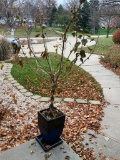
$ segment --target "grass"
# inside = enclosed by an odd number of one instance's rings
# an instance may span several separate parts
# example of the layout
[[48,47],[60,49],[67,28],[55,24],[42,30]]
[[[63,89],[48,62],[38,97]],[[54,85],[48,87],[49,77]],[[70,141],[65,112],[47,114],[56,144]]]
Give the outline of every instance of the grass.
[[[89,99],[93,99],[100,100],[102,96],[102,90],[100,86],[91,75],[86,72],[78,67],[77,66],[73,66],[74,72],[70,73],[68,77],[66,78],[63,72],[58,82],[58,86],[56,92],[56,97],[65,97],[76,98]],[[43,73],[36,68],[36,64],[34,59],[26,59],[24,58],[22,59],[23,63],[23,67],[22,69],[20,65],[14,64],[11,72],[12,76],[22,85],[27,89],[35,94],[39,94],[43,96],[50,96],[51,86],[51,84],[49,80],[49,77],[44,75]],[[55,62],[52,60],[52,64],[56,71],[60,60],[60,56],[58,54],[56,58],[55,57]],[[67,75],[68,71],[66,68],[70,62],[66,61],[66,59],[64,59],[65,62],[64,69],[63,69],[66,73]],[[47,70],[46,62],[44,59],[40,59],[41,63]],[[52,59],[53,59],[54,54],[51,54]],[[31,70],[29,66],[32,66],[30,67],[35,69]]]
[[[62,28],[58,27],[59,28],[55,27],[47,27],[45,30],[46,33],[48,37],[58,37],[60,33],[64,33],[64,30]],[[26,38],[27,36],[27,34],[24,26],[20,26],[15,32],[15,37],[20,38]],[[31,36],[32,37],[36,37],[36,35],[40,33],[41,35],[41,30],[39,26],[36,26],[38,27],[32,29]],[[0,34],[7,36],[10,36],[10,34],[5,26],[1,26],[0,30]],[[99,29],[98,33],[96,34],[102,35],[106,35],[106,33],[105,29]],[[116,30],[119,30],[117,29],[112,29],[110,32],[110,34],[114,34]],[[70,30],[69,32],[68,30],[68,34],[71,34]],[[58,31],[58,33],[55,33],[55,31]]]
[[[46,30],[47,36],[50,37],[55,37],[59,35],[55,33],[52,29],[54,29],[56,31],[60,32],[64,32],[64,30],[62,28],[58,27],[59,28],[55,27],[47,27]],[[15,37],[20,38],[24,38],[27,37],[26,30],[25,32],[25,27],[24,26],[20,26],[15,32]],[[5,26],[1,26],[0,30],[0,34],[4,34],[8,36],[10,35],[8,34],[10,34]],[[42,30],[40,28],[38,25],[35,30],[35,28],[33,28],[31,35],[31,37],[35,37],[38,32]],[[106,33],[105,29],[99,29],[98,33],[96,34],[102,35],[106,35]],[[110,34],[114,34],[118,29],[112,29],[111,31],[110,29]],[[72,33],[70,31],[69,30],[68,34]],[[23,36],[24,34],[24,37]]]
[[[114,51],[114,54],[119,54],[119,50],[115,50],[110,47],[116,47],[119,45],[114,44],[113,40],[112,42],[112,37],[107,38],[103,37],[99,37],[98,40],[98,42],[96,38],[95,39],[96,43],[97,42],[95,49],[94,48],[94,46],[90,47],[91,48],[94,49],[94,52],[96,54],[104,55],[109,53],[113,53]],[[89,51],[87,48],[84,50],[87,50],[85,51],[89,53]]]
[[[120,59],[120,50],[115,48],[116,47],[119,45],[114,44],[111,37],[107,38],[101,38],[101,36],[98,40],[98,42],[95,48],[94,53],[96,54],[105,55],[105,59],[104,58],[102,58],[103,62],[104,60],[106,61],[104,62],[111,63],[109,64],[113,67],[120,66],[120,62],[117,60]],[[15,37],[21,38],[24,34],[24,37],[27,37],[26,30],[25,32],[25,27],[22,27],[18,28],[15,32]],[[45,30],[46,32],[48,37],[54,37],[58,36],[59,33],[57,34],[53,31],[51,27],[49,27]],[[31,37],[36,37],[36,33],[37,34],[41,33],[40,27],[37,26],[36,30],[35,28],[34,28],[31,33]],[[99,29],[99,35],[106,35],[106,33],[104,29]],[[7,30],[4,26],[4,30],[2,27],[0,30],[0,34],[7,33]],[[54,28],[55,31],[63,32],[62,28]],[[114,34],[115,31],[119,29],[113,29],[115,30],[111,30],[110,34]],[[89,53],[89,51],[87,48],[86,51],[87,52]],[[114,58],[113,62],[111,57],[114,57],[113,60]],[[90,47],[93,48],[95,47]],[[110,55],[112,56],[109,56]]]
[[[46,33],[48,37],[58,37],[60,33],[59,32],[64,32],[62,28],[57,28],[47,27],[45,30]],[[15,32],[15,37],[20,38],[26,38],[27,36],[27,34],[24,26],[22,26],[18,28]],[[41,35],[41,30],[39,26],[37,26],[37,27],[32,29],[31,36],[32,37],[36,37],[36,35],[40,33]],[[10,34],[7,29],[6,27],[1,27],[0,30],[0,34],[7,36],[10,36]],[[59,31],[58,32],[58,35],[57,33],[55,31]],[[39,37],[41,38],[40,35]],[[69,31],[68,33],[70,33]],[[54,31],[53,30],[54,28]]]
[[110,38],[99,38],[98,43],[96,46],[95,53],[103,55],[105,55],[101,57],[101,63],[106,67],[112,70],[117,74],[120,75],[120,46],[116,44],[112,41],[112,37],[108,37]]
[[[20,27],[15,31],[15,37],[20,38],[26,38],[27,36],[26,31],[24,26]],[[49,27],[45,29],[45,31],[48,37],[56,37],[59,35],[55,33],[52,29],[52,28]],[[40,27],[38,27],[35,29],[34,27],[31,33],[31,37],[36,37],[37,34],[41,33],[41,31]],[[4,35],[9,36],[10,34],[5,26],[4,29],[2,26],[0,29],[0,34]],[[56,28],[54,29],[62,32],[62,29],[57,28],[59,29]]]
[[[98,40],[97,44],[94,51],[95,54],[103,55],[101,57],[101,63],[106,67],[113,70],[113,71],[119,75],[120,75],[120,45],[115,44],[112,40],[112,37],[106,38],[100,37]],[[84,49],[87,50],[85,51],[89,53],[89,50],[88,49]],[[91,47],[89,48],[94,48],[94,47],[95,46]]]
[[[99,32],[95,35],[99,35],[97,34],[102,35],[106,35],[106,33],[107,33],[105,29],[100,28],[98,31]],[[114,28],[116,29],[111,29],[109,35],[113,35],[118,29]]]
[[[53,28],[49,28],[49,27],[45,29],[45,31],[48,37],[56,37],[59,35],[55,33],[52,29]],[[26,38],[27,36],[27,35],[24,27],[24,29],[19,28],[21,29],[16,30],[15,36],[20,38],[23,37],[23,32]],[[41,35],[41,31],[40,27],[38,27],[35,29],[34,27],[31,33],[31,37],[35,37],[37,36],[35,35],[40,33]]]

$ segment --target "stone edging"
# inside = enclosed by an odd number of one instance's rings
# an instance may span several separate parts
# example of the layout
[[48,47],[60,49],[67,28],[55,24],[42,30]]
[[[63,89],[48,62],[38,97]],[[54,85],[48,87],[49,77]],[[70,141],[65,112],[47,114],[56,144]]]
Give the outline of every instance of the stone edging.
[[[50,97],[42,97],[39,95],[32,95],[34,94],[28,91],[13,78],[11,74],[11,69],[13,65],[10,63],[6,63],[6,67],[5,74],[12,85],[18,89],[24,96],[29,97],[30,97],[35,100],[40,100],[42,102],[46,102],[50,101]],[[66,98],[57,98],[56,96],[55,101],[56,102],[62,102],[60,101],[69,102],[73,102],[75,101],[79,104],[89,104],[87,103],[91,104],[101,105],[99,104],[101,104],[100,101],[90,100],[89,101],[82,99]]]

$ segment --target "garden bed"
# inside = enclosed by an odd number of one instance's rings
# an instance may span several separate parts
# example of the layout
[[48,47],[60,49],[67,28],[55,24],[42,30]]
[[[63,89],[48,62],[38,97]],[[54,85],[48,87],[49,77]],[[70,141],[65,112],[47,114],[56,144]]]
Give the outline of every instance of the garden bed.
[[[19,145],[22,143],[26,142],[31,139],[36,137],[39,133],[38,128],[37,116],[37,112],[38,110],[43,108],[48,107],[48,103],[41,102],[33,100],[29,97],[29,98],[24,96],[15,88],[9,82],[5,77],[4,72],[1,71],[0,79],[1,81],[0,104],[3,109],[7,111],[3,116],[0,123],[1,127],[1,132],[0,136],[1,144],[1,151],[3,151]],[[88,144],[84,145],[83,144],[82,142],[84,138],[84,133],[89,129],[95,130],[96,133],[101,133],[101,123],[100,125],[103,115],[104,117],[104,102],[103,95],[101,91],[96,90],[96,86],[97,87],[101,90],[99,84],[98,86],[96,82],[90,81],[89,75],[86,80],[83,74],[79,77],[81,81],[86,81],[84,88],[86,85],[86,91],[90,94],[92,94],[92,99],[96,99],[96,95],[97,96],[97,100],[101,100],[101,105],[81,104],[77,104],[76,102],[70,103],[66,103],[62,102],[60,103],[56,103],[55,106],[57,105],[59,109],[60,109],[66,114],[66,118],[65,127],[63,132],[62,137],[73,149],[80,157],[89,157],[89,160],[93,160],[96,156],[94,152],[88,146]],[[87,94],[84,91],[79,88],[83,96]],[[89,87],[87,86],[92,86],[92,90],[91,91]]]
[[112,51],[110,53],[106,53],[101,59],[100,62],[104,67],[109,69],[113,71],[115,74],[120,75],[120,46],[118,45],[114,46],[110,46],[109,49]]
[[[58,84],[58,86],[55,95],[57,97],[79,98],[89,100],[92,99],[97,100],[101,100],[101,95],[103,96],[101,87],[100,86],[93,77],[82,69],[76,66],[73,67],[73,73],[72,71],[69,75],[69,71],[65,71],[68,64],[68,62],[66,62],[66,65],[65,65],[63,70],[66,72],[66,79],[65,83],[63,80],[63,76],[65,76],[64,72],[59,79]],[[42,96],[46,97],[50,96],[51,88],[51,82],[49,81],[49,77],[45,75],[40,71],[36,69],[36,64],[34,59],[29,59],[23,58],[22,61],[23,65],[22,69],[20,65],[14,64],[12,69],[11,72],[12,76],[23,86],[28,90],[31,92],[35,93],[33,94],[38,94]],[[58,54],[55,59],[55,64],[54,61],[54,56],[55,55],[51,54],[52,57],[53,55],[52,62],[55,65],[52,67],[56,67],[59,61],[60,56]],[[45,66],[46,66],[46,62],[43,58],[40,63]],[[94,94],[93,89],[96,93],[97,94]],[[30,68],[29,66],[31,66],[31,68]],[[30,69],[33,68],[35,69]]]

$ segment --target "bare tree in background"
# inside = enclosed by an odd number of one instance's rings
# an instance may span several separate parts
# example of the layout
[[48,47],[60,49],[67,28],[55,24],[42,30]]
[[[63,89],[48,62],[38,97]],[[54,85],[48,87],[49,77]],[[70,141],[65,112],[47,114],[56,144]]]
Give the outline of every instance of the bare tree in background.
[[38,8],[37,5],[32,3],[31,1],[26,1],[23,6],[22,9],[22,15],[21,13],[22,18],[26,18],[28,20],[32,20],[34,22],[35,21],[38,14],[38,10],[39,6]]
[[116,3],[120,3],[120,0],[102,0],[102,4],[106,5]]
[[0,2],[0,8],[1,8],[0,12],[0,16],[3,20],[4,18],[5,24],[5,25],[10,33],[11,37],[14,37],[14,32],[17,27],[19,24],[18,25],[17,21],[20,21],[21,7],[22,2],[23,4],[23,0],[21,1],[22,0],[17,1],[19,0],[3,0],[1,1]]
[[120,5],[119,3],[114,1],[114,3],[111,3],[111,1],[107,1],[105,0],[103,1],[102,2],[100,8],[100,21],[102,26],[106,31],[106,35],[107,39],[111,30],[117,27],[117,20],[119,19],[120,15]]
[[91,0],[89,2],[90,15],[89,22],[90,29],[92,34],[94,34],[98,32],[99,26],[99,0],[93,0],[95,1]]
[[78,7],[79,5],[79,0],[65,0],[65,4],[66,8],[70,9],[74,7]]
[[40,11],[44,16],[44,21],[50,23],[51,15],[52,15],[52,11],[55,6],[57,6],[57,1],[55,0],[43,0],[45,1],[41,0],[36,0],[36,5],[39,6],[40,10]]

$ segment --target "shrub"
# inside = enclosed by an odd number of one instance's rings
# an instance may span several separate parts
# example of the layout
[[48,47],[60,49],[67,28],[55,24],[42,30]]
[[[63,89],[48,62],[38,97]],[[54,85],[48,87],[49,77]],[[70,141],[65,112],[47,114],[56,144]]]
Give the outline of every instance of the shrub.
[[120,46],[120,30],[116,31],[112,38],[112,39],[115,44],[119,44]]
[[120,54],[107,54],[103,57],[101,57],[101,61],[106,63],[110,65],[108,66],[111,66],[113,68],[120,68],[120,63],[119,58],[120,60]]
[[3,60],[9,59],[10,57],[11,52],[12,54],[12,47],[10,43],[4,39],[2,39],[4,38],[0,39],[0,58],[1,62]]

